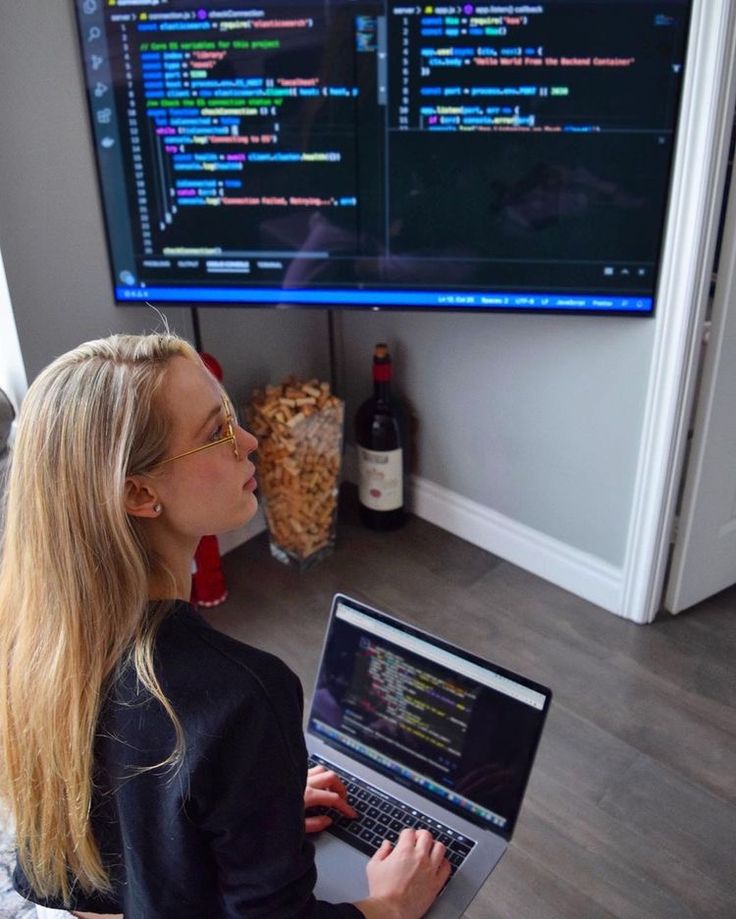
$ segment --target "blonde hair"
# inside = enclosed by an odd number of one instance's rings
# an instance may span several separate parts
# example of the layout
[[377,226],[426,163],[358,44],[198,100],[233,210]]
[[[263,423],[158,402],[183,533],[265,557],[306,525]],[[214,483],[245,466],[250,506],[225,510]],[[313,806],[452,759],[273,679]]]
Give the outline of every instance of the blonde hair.
[[30,386],[21,411],[8,484],[5,531],[0,564],[0,790],[15,822],[19,862],[36,894],[69,898],[74,884],[86,892],[110,890],[110,882],[91,828],[93,753],[101,701],[122,661],[130,659],[142,684],[164,706],[176,729],[176,747],[163,765],[180,762],[183,751],[182,729],[156,678],[153,667],[153,639],[166,610],[162,604],[152,615],[148,603],[149,575],[167,573],[147,548],[137,521],[125,512],[124,483],[127,476],[148,469],[164,456],[168,422],[154,400],[170,359],[178,355],[201,362],[189,343],[169,333],[139,336],[117,335],[84,344],[53,361]]

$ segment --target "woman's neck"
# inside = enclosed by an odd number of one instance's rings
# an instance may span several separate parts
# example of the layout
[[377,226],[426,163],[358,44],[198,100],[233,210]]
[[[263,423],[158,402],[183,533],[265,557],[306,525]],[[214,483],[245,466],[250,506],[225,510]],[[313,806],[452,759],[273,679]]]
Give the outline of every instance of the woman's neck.
[[192,565],[197,543],[175,543],[169,540],[158,540],[158,545],[154,547],[154,555],[156,562],[149,577],[149,599],[154,600],[183,599],[188,600],[191,594]]

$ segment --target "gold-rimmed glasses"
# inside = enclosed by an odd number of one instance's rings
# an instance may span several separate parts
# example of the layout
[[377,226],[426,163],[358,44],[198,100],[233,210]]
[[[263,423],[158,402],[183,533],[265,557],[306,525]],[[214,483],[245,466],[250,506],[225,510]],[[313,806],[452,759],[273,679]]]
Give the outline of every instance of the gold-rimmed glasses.
[[200,446],[165,459],[155,464],[153,468],[165,465],[183,457],[191,455],[228,442],[232,443],[234,454],[237,459],[239,455],[234,425],[235,420],[231,403],[227,397],[223,395],[222,399],[225,416],[223,426],[226,432],[224,436]]

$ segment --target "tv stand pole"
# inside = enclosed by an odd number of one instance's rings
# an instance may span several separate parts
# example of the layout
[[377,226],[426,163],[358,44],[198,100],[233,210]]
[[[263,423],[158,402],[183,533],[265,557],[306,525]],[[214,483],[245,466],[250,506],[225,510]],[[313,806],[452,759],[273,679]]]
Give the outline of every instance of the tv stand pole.
[[335,338],[334,314],[332,308],[327,308],[328,340],[329,368],[329,372],[331,391],[334,395],[337,395],[336,351]]
[[191,311],[193,330],[194,345],[197,352],[202,353],[203,351],[198,311],[197,307],[191,307]]

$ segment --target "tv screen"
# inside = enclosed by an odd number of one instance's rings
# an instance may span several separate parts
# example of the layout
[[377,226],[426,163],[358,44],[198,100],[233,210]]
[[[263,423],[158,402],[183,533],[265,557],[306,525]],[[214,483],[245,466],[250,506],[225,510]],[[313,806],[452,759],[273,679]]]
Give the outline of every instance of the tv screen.
[[691,4],[688,0],[549,0],[543,3],[421,5],[390,0],[269,0],[251,5],[227,0],[75,0],[116,300],[121,303],[305,306],[439,310],[514,310],[652,315],[655,305]]

